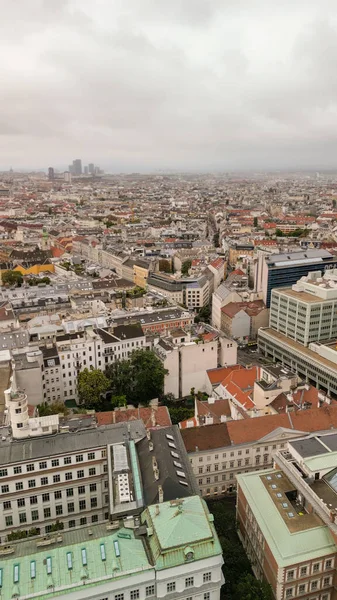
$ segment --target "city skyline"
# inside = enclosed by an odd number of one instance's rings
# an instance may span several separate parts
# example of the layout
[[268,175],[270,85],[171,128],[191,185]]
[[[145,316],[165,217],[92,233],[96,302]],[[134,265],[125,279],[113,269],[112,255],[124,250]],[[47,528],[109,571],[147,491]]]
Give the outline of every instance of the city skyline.
[[[337,143],[336,108],[334,74],[336,5],[330,0],[325,0],[318,5],[313,2],[284,3],[273,7],[262,1],[223,4],[219,2],[158,3],[154,5],[147,0],[132,0],[126,9],[118,0],[112,5],[105,0],[96,8],[86,1],[68,0],[53,5],[34,0],[30,6],[20,0],[18,12],[8,4],[3,12],[1,27],[1,52],[4,58],[4,90],[2,100],[2,148],[0,163],[3,169],[36,169],[53,165],[57,169],[63,165],[64,147],[71,156],[94,156],[105,171],[195,170],[280,169],[333,168]],[[14,40],[9,33],[14,26],[17,33]]]

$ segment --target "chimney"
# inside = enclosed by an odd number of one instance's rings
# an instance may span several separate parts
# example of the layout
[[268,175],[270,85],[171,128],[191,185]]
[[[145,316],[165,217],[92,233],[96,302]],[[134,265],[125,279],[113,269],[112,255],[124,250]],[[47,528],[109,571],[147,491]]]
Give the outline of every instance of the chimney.
[[157,504],[155,508],[155,514],[157,517],[160,513],[159,505]]
[[163,489],[161,485],[158,485],[158,489],[159,503],[163,503],[164,499]]

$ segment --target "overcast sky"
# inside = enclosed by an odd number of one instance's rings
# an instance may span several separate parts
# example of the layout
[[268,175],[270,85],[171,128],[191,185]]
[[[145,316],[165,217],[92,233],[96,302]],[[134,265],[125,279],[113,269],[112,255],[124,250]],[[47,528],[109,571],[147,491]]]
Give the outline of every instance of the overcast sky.
[[92,161],[112,171],[170,168],[179,169],[206,169],[331,168],[337,165],[337,0],[6,0],[0,0],[0,66],[1,80],[0,103],[0,169],[16,168],[65,167],[75,158],[82,158],[83,164]]

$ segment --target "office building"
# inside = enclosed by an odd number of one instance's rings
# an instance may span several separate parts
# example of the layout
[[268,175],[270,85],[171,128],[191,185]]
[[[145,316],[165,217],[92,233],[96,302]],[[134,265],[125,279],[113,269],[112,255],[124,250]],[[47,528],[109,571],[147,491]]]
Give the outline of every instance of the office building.
[[337,274],[335,269],[328,269],[322,278],[322,272],[314,272],[303,278],[291,288],[273,291],[270,315],[270,328],[260,328],[258,335],[258,341],[259,349],[264,355],[289,367],[309,382],[331,394],[337,394],[337,353],[336,348],[337,326],[336,316],[337,296],[337,289],[336,284]]
[[273,289],[271,293],[270,318],[270,327],[305,346],[312,342],[337,338],[337,270],[330,270],[324,278],[320,271],[310,273],[307,277],[303,277],[292,287]]
[[239,534],[252,564],[253,571],[258,578],[264,578],[271,584],[276,600],[296,598],[324,600],[333,600],[335,596],[335,573],[337,557],[337,489],[336,481],[337,447],[337,433],[327,433],[319,436],[315,435],[288,442],[287,448],[277,451],[274,457],[275,469],[263,472],[242,474],[237,477],[238,492],[237,499],[237,517],[239,525]]
[[[263,299],[269,309],[271,297],[271,291],[276,288],[284,287],[288,287],[296,283],[301,277],[306,276],[311,272],[319,270],[323,272],[337,267],[337,257],[326,250],[315,249],[279,254],[274,254],[262,256],[259,268],[261,272],[255,274],[260,282]],[[255,291],[260,291],[257,287]]]
[[55,179],[54,167],[53,169],[53,167],[49,167],[48,170],[48,179],[51,181]]
[[72,174],[76,176],[78,176],[82,174],[82,163],[81,159],[76,159],[74,160],[73,161],[73,165]]
[[170,598],[178,599],[219,600],[221,587],[224,582],[222,571],[222,550],[213,524],[213,520],[204,501],[198,495],[182,499],[176,499],[148,507],[135,519],[122,519],[111,526],[100,524],[84,526],[78,531],[59,532],[45,539],[26,540],[8,545],[4,548],[0,546],[1,565],[0,569],[1,593],[5,599],[22,597],[50,599],[57,597],[67,600],[138,600]]
[[95,167],[94,163],[89,163],[88,168],[89,173],[92,175],[94,175],[95,171]]

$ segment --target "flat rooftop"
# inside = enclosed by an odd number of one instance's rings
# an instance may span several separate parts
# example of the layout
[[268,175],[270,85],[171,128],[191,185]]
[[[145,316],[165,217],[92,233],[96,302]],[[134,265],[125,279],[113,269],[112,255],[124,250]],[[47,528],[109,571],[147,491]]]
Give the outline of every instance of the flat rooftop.
[[[246,473],[237,476],[238,483],[244,494],[261,531],[278,562],[280,566],[287,566],[296,563],[314,559],[336,551],[336,545],[329,529],[316,514],[309,514],[293,501],[289,499],[295,491],[294,487],[286,476],[280,471],[271,470],[267,471]],[[288,506],[284,507],[285,502]]]
[[285,295],[291,298],[307,303],[315,304],[326,303],[331,303],[331,298],[326,299],[304,291],[296,291],[291,288],[277,288],[271,291],[273,296],[273,292],[280,295]]

